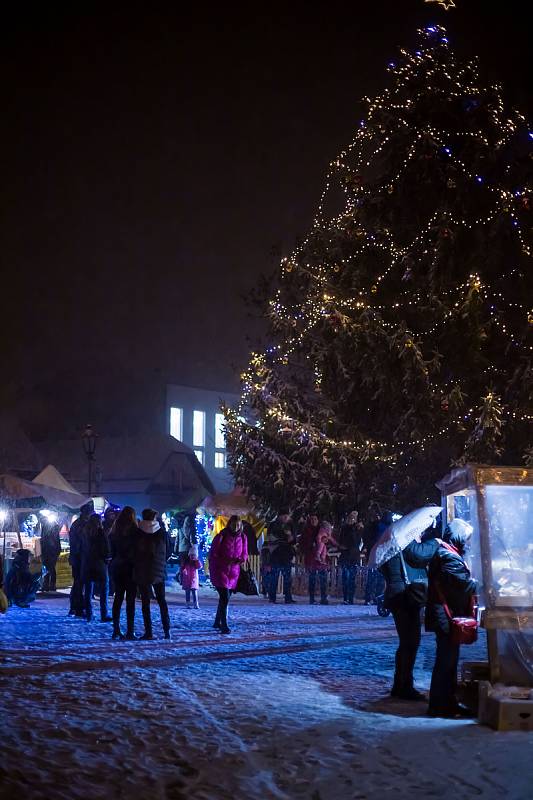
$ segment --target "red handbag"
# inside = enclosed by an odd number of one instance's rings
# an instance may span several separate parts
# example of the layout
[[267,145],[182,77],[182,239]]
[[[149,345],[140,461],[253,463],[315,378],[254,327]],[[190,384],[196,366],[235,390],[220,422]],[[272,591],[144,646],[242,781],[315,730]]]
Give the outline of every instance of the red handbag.
[[452,617],[450,620],[450,628],[451,640],[453,644],[459,645],[463,644],[468,645],[475,643],[478,636],[478,622],[475,618],[465,617]]
[[453,617],[447,604],[444,596],[439,586],[437,584],[437,592],[441,603],[449,620],[450,628],[450,635],[452,643],[456,645],[469,645],[477,642],[479,625],[475,613],[476,603],[474,594],[471,598],[472,617]]

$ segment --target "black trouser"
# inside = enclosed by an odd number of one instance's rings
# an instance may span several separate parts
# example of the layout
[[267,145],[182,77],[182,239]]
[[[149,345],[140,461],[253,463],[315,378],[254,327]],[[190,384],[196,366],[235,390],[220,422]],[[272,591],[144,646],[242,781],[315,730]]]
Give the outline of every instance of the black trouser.
[[396,652],[393,691],[398,692],[409,691],[413,689],[413,671],[421,636],[420,606],[410,602],[405,593],[402,592],[391,600],[390,605],[399,639],[399,646]]
[[87,620],[92,620],[92,597],[95,590],[99,593],[100,614],[102,622],[108,618],[108,578],[106,569],[99,580],[86,580],[83,585],[85,611]]
[[222,630],[228,629],[227,614],[229,602],[232,590],[224,587],[215,587],[219,597],[219,599],[215,619],[215,627],[219,627]]
[[110,596],[114,596],[115,592],[115,582],[114,577],[109,567],[107,567],[108,571],[108,595]]
[[292,600],[292,566],[273,566],[271,572],[271,577],[269,589],[269,599],[273,601],[276,599],[277,588],[279,577],[281,574],[283,578],[283,589],[285,600]]
[[353,564],[342,565],[342,578],[343,600],[352,604],[353,604],[355,595],[355,587],[357,570],[357,566]]
[[308,587],[310,600],[314,602],[316,584],[316,580],[318,576],[321,598],[321,602],[327,599],[327,570],[309,570]]
[[269,596],[270,590],[271,572],[270,568],[266,569],[262,567],[261,570],[261,592],[265,598],[268,594]]
[[[166,634],[170,629],[170,621],[168,608],[165,596],[165,582],[153,584],[154,594],[160,610],[162,626]],[[139,588],[141,596],[142,612],[145,630],[145,634],[152,635],[152,626],[150,608],[151,588],[152,584],[141,584]]]
[[46,569],[46,573],[44,577],[42,587],[43,591],[56,591],[56,561],[46,561],[42,563]]
[[77,565],[72,565],[73,582],[70,593],[70,613],[78,616],[82,616],[84,611],[83,590],[83,584],[81,576],[81,566]]
[[192,599],[193,604],[196,608],[198,605],[198,591],[194,587],[190,589],[185,589],[185,595],[186,603],[189,604],[192,596]]
[[114,597],[112,609],[113,627],[115,633],[120,632],[120,615],[124,597],[126,595],[126,610],[127,634],[132,635],[134,631],[135,602],[136,598],[136,583],[132,578],[120,579],[114,578]]
[[436,712],[445,712],[452,711],[456,705],[457,671],[460,646],[452,643],[450,634],[436,632],[436,655],[430,687],[429,704],[430,710]]

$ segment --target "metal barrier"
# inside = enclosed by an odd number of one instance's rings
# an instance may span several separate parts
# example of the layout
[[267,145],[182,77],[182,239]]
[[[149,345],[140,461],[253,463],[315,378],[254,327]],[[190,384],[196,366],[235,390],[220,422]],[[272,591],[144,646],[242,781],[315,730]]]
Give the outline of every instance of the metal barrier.
[[[328,595],[332,597],[343,598],[342,581],[342,567],[338,565],[336,558],[330,565],[327,571],[328,575]],[[292,590],[293,594],[306,596],[308,593],[308,573],[302,563],[298,562],[292,566]],[[364,600],[368,573],[368,567],[356,567],[355,594],[356,598]],[[256,555],[249,557],[250,566],[256,577],[259,586],[261,589],[261,579],[260,556]],[[282,592],[282,577],[279,578],[277,592],[278,594]]]

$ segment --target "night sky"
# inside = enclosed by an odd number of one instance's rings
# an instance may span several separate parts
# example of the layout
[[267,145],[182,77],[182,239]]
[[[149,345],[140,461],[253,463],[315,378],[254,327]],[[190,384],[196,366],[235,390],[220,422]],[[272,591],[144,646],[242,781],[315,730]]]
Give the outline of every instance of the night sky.
[[36,437],[73,431],[91,420],[104,433],[161,425],[166,381],[231,390],[247,355],[246,335],[256,332],[242,299],[262,273],[268,273],[310,225],[329,161],[349,142],[361,114],[360,96],[380,91],[386,83],[385,67],[398,45],[412,47],[417,26],[435,21],[448,25],[451,43],[462,56],[478,54],[489,73],[509,86],[511,100],[531,112],[533,80],[529,66],[526,3],[456,0],[457,8],[448,12],[418,0],[345,3],[250,4],[244,12],[237,3],[200,6],[194,13],[168,4],[80,3],[65,12],[57,2],[35,11],[26,3],[18,18],[2,19],[1,253],[3,262],[1,408],[15,410],[24,427]]

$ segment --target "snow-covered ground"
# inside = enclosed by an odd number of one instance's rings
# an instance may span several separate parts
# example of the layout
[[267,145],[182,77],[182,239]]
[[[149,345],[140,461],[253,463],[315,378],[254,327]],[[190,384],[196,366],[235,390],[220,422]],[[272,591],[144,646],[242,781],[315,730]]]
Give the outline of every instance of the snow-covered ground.
[[[497,733],[474,722],[427,719],[424,704],[395,701],[388,696],[396,643],[392,618],[379,619],[373,607],[333,605],[310,607],[303,599],[295,606],[237,597],[230,610],[231,636],[222,636],[212,629],[215,599],[204,590],[199,611],[185,609],[181,595],[171,595],[172,643],[162,640],[156,604],[153,608],[156,638],[153,642],[112,643],[110,625],[67,618],[67,597],[40,599],[28,610],[12,609],[0,619],[0,689],[3,703],[0,772],[0,797],[4,800],[170,800],[267,799],[348,800],[449,797],[458,800],[480,798],[530,799],[533,779],[533,733]],[[418,687],[428,688],[434,648],[433,636],[423,636],[416,672]],[[467,660],[484,659],[484,641],[462,652]],[[138,606],[137,630],[143,630]]]

